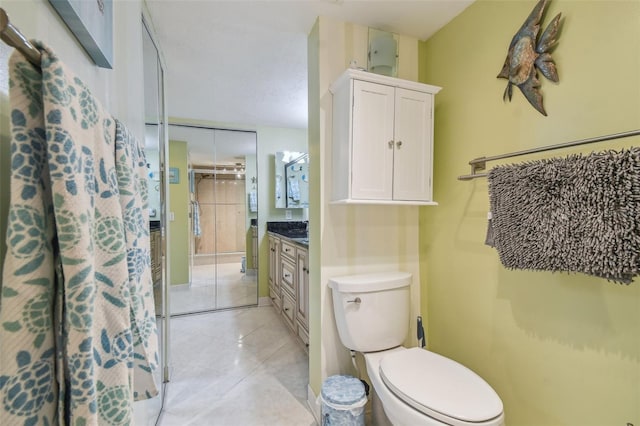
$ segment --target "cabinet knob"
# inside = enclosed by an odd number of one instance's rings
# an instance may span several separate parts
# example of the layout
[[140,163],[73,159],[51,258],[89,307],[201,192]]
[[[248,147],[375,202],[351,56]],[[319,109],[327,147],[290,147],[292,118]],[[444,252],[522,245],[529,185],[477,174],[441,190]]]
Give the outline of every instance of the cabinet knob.
[[391,140],[389,141],[388,142],[388,146],[391,150],[393,148],[394,142],[395,141]]
[[401,141],[399,141],[396,143],[397,147],[398,148],[400,148],[401,147],[403,142]]

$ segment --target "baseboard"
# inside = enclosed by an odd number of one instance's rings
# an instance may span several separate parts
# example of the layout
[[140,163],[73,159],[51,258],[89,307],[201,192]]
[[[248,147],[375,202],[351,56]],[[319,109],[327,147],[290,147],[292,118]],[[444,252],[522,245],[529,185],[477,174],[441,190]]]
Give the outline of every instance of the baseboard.
[[320,400],[315,394],[312,389],[310,385],[308,385],[308,396],[307,403],[311,412],[315,419],[318,425],[322,424],[321,421],[321,405]]
[[258,306],[270,306],[272,305],[272,301],[270,297],[259,297],[258,302]]
[[189,290],[191,286],[191,284],[189,283],[181,283],[179,284],[172,284],[168,287],[171,289],[178,290]]

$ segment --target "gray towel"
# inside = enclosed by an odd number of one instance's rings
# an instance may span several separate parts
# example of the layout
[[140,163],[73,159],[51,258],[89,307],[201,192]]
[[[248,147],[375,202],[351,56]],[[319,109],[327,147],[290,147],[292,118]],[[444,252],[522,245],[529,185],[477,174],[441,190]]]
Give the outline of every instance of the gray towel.
[[489,174],[489,190],[492,218],[490,222],[493,243],[505,268],[515,269],[578,272],[626,284],[630,283],[640,271],[640,147],[619,151],[612,151],[533,161],[520,164],[494,167]]

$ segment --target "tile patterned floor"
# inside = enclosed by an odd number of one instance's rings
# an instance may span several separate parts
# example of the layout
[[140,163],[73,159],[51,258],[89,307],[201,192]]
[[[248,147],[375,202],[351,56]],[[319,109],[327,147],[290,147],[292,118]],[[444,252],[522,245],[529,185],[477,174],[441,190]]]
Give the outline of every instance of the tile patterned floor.
[[238,425],[257,426],[300,426],[316,424],[307,404],[308,356],[284,323],[270,306],[239,309],[171,318],[171,380],[166,389],[164,411],[158,424],[162,426],[234,426]]

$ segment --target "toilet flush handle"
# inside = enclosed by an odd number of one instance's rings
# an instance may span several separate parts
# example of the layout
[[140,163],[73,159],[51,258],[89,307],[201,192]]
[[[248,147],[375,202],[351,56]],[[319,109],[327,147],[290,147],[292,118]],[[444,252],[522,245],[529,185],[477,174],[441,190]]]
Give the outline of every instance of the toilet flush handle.
[[360,297],[357,297],[353,300],[348,300],[347,303],[353,303],[360,304],[361,302],[361,301]]

